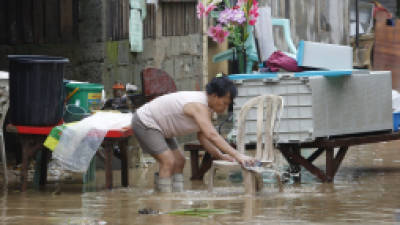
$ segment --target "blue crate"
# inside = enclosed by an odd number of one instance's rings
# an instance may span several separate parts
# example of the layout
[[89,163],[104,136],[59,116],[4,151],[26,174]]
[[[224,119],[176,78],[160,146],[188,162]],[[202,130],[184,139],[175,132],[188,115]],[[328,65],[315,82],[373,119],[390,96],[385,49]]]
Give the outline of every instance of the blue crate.
[[396,112],[394,113],[393,114],[393,131],[396,132],[399,130],[400,122],[400,112]]

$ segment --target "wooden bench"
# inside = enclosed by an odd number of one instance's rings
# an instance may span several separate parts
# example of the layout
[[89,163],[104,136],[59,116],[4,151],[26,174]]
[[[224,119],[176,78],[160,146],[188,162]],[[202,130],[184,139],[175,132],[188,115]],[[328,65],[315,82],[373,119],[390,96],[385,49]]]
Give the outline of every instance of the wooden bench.
[[[39,176],[38,180],[36,185],[41,186],[45,185],[47,181],[47,167],[50,151],[43,146],[44,141],[54,126],[39,127],[37,126],[17,126],[10,124],[6,127],[8,132],[13,132],[18,134],[18,138],[22,146],[22,159],[21,182],[21,191],[26,191],[27,187],[27,176],[29,161],[37,152],[37,163],[35,175]],[[112,166],[113,146],[118,145],[120,152],[119,157],[121,161],[121,180],[122,186],[128,186],[129,184],[127,148],[128,142],[128,138],[133,135],[133,131],[130,127],[116,130],[109,130],[106,135],[102,144],[105,151],[105,171],[106,183],[105,185],[107,189],[112,189],[113,184],[112,171]],[[95,176],[95,165],[91,165],[83,180],[93,180],[93,176]]]
[[[211,164],[213,159],[211,155],[205,151],[202,145],[198,143],[188,143],[184,145],[184,151],[186,151],[190,152],[191,172],[191,180],[202,180],[205,173],[210,169],[212,164]],[[204,154],[200,163],[200,152],[204,150]],[[232,147],[236,147],[235,145],[231,143]]]
[[210,154],[206,152],[205,152],[201,162],[201,165],[200,163],[199,158],[199,153],[200,151],[204,151],[204,149],[201,144],[197,143],[189,143],[184,145],[184,151],[186,151],[190,152],[191,172],[191,180],[202,180],[205,173],[209,170],[211,166],[212,158]]
[[[291,172],[300,173],[302,167],[318,178],[323,182],[333,182],[335,174],[336,174],[350,146],[368,144],[389,141],[400,140],[400,132],[394,132],[384,131],[384,132],[360,134],[348,135],[339,137],[319,138],[312,142],[290,143],[284,143],[278,144],[278,148],[288,162],[290,167]],[[190,143],[185,145],[184,146],[184,150],[190,152],[190,156],[192,169],[192,179],[202,179],[204,175],[210,167],[212,159],[211,157],[206,157],[207,153],[206,153],[199,167],[199,152],[204,150],[200,144],[196,143]],[[321,170],[312,163],[325,151],[326,160],[325,170]],[[308,158],[304,158],[301,153],[305,149],[309,150],[311,147],[316,149]],[[254,148],[253,144],[245,147],[248,148]],[[300,175],[295,181],[301,181]],[[335,156],[335,148],[338,150]]]

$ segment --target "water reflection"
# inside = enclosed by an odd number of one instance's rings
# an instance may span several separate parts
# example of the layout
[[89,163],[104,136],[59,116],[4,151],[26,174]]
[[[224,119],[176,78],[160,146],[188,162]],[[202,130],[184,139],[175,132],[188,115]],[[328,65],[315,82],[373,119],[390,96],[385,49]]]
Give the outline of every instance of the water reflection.
[[[282,192],[272,177],[265,176],[266,182],[262,191],[254,196],[248,196],[244,194],[244,187],[238,180],[237,174],[223,174],[216,179],[216,186],[213,193],[208,193],[206,183],[199,181],[189,181],[190,165],[185,170],[185,192],[181,193],[160,194],[153,192],[153,173],[158,168],[154,166],[147,168],[130,170],[130,188],[118,188],[120,181],[119,173],[115,170],[114,177],[114,183],[118,187],[112,191],[104,190],[104,183],[103,170],[97,173],[97,192],[82,193],[81,177],[71,182],[62,183],[60,191],[54,192],[58,188],[56,183],[50,183],[44,190],[36,191],[30,188],[27,193],[21,193],[13,186],[0,193],[1,224],[94,224],[234,224],[318,224],[341,223],[374,224],[386,223],[391,224],[400,223],[400,166],[399,141],[374,145],[359,146],[351,148],[336,176],[334,184],[321,183],[305,170],[301,172],[302,182],[298,184],[290,182],[284,182]],[[230,214],[212,215],[205,217],[179,216],[164,214],[178,209],[189,209],[191,208],[211,208],[232,210]],[[161,215],[138,215],[138,210],[143,208],[152,208],[160,211]],[[315,160],[317,166],[324,168],[324,160]]]

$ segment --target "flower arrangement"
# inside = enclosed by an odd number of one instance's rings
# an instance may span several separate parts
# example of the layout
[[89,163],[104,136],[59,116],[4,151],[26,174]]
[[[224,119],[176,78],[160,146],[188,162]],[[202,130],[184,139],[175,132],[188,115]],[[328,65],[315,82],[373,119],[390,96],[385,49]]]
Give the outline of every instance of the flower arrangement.
[[209,27],[208,31],[208,35],[217,43],[221,43],[225,41],[227,37],[229,42],[238,47],[243,46],[249,35],[248,25],[253,26],[255,25],[258,15],[258,4],[257,0],[238,0],[236,4],[231,7],[229,0],[225,0],[223,4],[222,0],[213,0],[206,5],[201,2],[198,3],[197,8],[197,15],[199,19],[203,17],[207,17],[213,11],[220,11],[217,21],[217,25]]

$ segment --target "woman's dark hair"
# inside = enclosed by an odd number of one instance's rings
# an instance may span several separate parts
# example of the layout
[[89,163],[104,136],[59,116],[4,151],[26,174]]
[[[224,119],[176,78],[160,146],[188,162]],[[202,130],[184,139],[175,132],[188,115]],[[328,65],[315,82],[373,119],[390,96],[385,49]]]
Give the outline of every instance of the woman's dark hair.
[[226,76],[223,76],[219,77],[214,77],[206,86],[206,91],[208,95],[215,94],[219,97],[225,96],[229,91],[232,102],[233,102],[233,100],[237,95],[237,89],[233,82],[227,77]]

